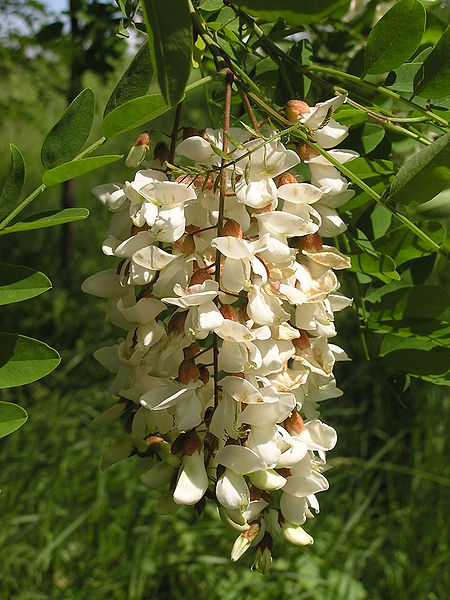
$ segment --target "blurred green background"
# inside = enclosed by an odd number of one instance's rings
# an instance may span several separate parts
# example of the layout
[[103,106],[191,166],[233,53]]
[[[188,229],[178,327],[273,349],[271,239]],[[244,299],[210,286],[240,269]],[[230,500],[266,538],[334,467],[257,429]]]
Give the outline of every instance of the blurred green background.
[[[63,355],[61,366],[45,380],[3,393],[3,398],[23,405],[31,417],[22,429],[0,442],[0,600],[81,599],[241,599],[247,597],[263,600],[278,598],[324,600],[441,600],[449,597],[448,492],[450,477],[446,447],[449,401],[442,389],[414,380],[404,393],[375,366],[364,361],[355,318],[351,310],[338,314],[338,341],[354,359],[352,363],[337,364],[336,376],[345,396],[322,404],[324,420],[338,430],[339,444],[330,456],[330,490],[320,496],[321,514],[306,526],[316,540],[314,545],[303,549],[280,543],[276,546],[274,568],[266,577],[250,571],[251,555],[232,565],[227,558],[236,533],[225,529],[212,509],[200,520],[188,508],[168,517],[153,513],[160,493],[144,487],[139,481],[139,467],[133,458],[100,472],[100,457],[118,431],[115,426],[100,430],[91,421],[112,403],[107,393],[110,377],[91,357],[96,347],[113,342],[116,333],[104,321],[103,301],[81,294],[80,285],[87,276],[111,264],[99,248],[110,217],[89,192],[96,184],[133,178],[133,171],[120,164],[82,177],[76,183],[77,205],[90,208],[90,218],[76,225],[76,250],[69,265],[61,266],[62,228],[53,228],[0,238],[1,261],[30,266],[46,272],[55,286],[50,292],[25,303],[1,309],[1,331],[20,332],[46,341]],[[71,56],[37,43],[35,36],[44,7],[36,2],[18,2],[15,8],[23,13],[2,21],[0,83],[0,179],[9,171],[9,141],[20,146],[27,164],[26,193],[37,187],[41,178],[40,147],[47,132],[65,108]],[[91,140],[99,137],[99,125],[106,100],[130,57],[119,50],[109,73],[99,75],[87,70],[82,83],[94,88],[97,98],[97,120]],[[182,125],[211,126],[201,90],[183,108]],[[55,187],[36,200],[29,208],[28,215],[59,207],[61,190]],[[126,153],[138,132],[130,132],[109,142],[101,153]],[[172,113],[152,123],[155,142],[171,130]],[[0,5],[5,15],[14,3],[4,2]],[[110,34],[114,44],[125,44]],[[32,17],[22,19],[28,9]]]

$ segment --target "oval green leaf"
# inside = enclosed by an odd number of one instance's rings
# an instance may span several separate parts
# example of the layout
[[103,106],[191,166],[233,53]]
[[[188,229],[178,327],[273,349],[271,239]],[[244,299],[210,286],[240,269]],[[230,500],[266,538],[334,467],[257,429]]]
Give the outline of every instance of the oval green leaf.
[[399,66],[413,54],[420,44],[425,27],[426,14],[423,4],[417,0],[401,0],[394,4],[390,10],[379,20],[369,35],[365,51],[365,72],[371,74],[377,74],[389,71]]
[[21,427],[28,419],[28,414],[23,408],[16,404],[8,402],[0,401],[0,439],[12,433]]
[[[427,256],[434,252],[427,243],[420,238],[408,228],[403,225],[390,231],[384,236],[374,241],[373,244],[375,250],[394,259],[396,265],[399,266],[407,261]],[[438,223],[432,222],[421,222],[420,227],[421,231],[426,234],[439,246],[443,246],[446,238],[446,231],[444,227]]]
[[236,4],[249,11],[252,15],[269,21],[276,22],[281,18],[293,25],[302,25],[318,21],[328,15],[338,16],[337,11],[345,10],[349,4],[349,0],[279,0],[275,2],[272,0],[237,0]]
[[95,97],[92,89],[86,88],[77,96],[69,106],[61,118],[54,126],[47,135],[44,141],[41,151],[41,162],[46,169],[50,169],[56,166],[67,162],[71,160],[77,155],[88,138],[93,122],[95,110]]
[[148,42],[153,66],[156,73],[161,92],[166,102],[170,106],[177,104],[182,98],[191,71],[193,44],[193,34],[191,17],[187,0],[143,0],[141,3],[143,10],[148,36]]
[[349,147],[356,151],[362,156],[368,154],[380,144],[385,135],[385,129],[380,125],[372,123],[364,123],[364,124],[351,128],[349,132],[349,136],[343,141],[342,146]]
[[450,94],[450,24],[446,29],[417,73],[414,79],[414,94],[421,97],[437,99],[442,98]]
[[393,280],[400,280],[400,276],[396,270],[394,260],[388,256],[384,256],[360,252],[351,254],[350,253],[351,265],[350,271],[362,273],[376,277],[385,283],[388,283]]
[[104,117],[113,110],[128,101],[138,97],[143,96],[147,93],[153,76],[153,69],[149,51],[148,45],[146,42],[139,50],[117,84],[107,102],[104,113]]
[[401,204],[410,205],[422,204],[435,196],[448,187],[448,183],[450,179],[450,133],[447,133],[413,156],[402,166],[392,182],[389,198]]
[[50,280],[42,273],[34,270],[27,267],[2,263],[0,266],[0,305],[4,305],[21,301],[38,296],[52,287]]
[[11,158],[11,167],[0,197],[0,219],[2,219],[11,213],[19,203],[22,190],[25,178],[25,165],[23,157],[19,149],[14,144],[10,144]]
[[17,334],[5,333],[0,333],[0,389],[14,387],[24,385],[35,381],[47,375],[55,369],[59,364],[61,359],[59,355],[53,348],[42,342],[32,338]]
[[20,232],[39,229],[56,226],[69,222],[83,220],[89,216],[89,210],[85,208],[69,208],[61,211],[50,211],[36,215],[33,215],[28,221],[18,222],[13,225],[0,230],[0,235],[6,235],[10,233]]
[[165,102],[163,97],[159,94],[154,94],[133,99],[126,102],[109,113],[105,117],[102,124],[102,133],[104,137],[109,138],[129,130],[133,129],[150,121],[170,110],[170,108]]
[[58,166],[45,172],[42,177],[42,182],[48,187],[52,186],[77,177],[91,171],[95,170],[121,159],[123,155],[104,155],[80,159],[68,162]]

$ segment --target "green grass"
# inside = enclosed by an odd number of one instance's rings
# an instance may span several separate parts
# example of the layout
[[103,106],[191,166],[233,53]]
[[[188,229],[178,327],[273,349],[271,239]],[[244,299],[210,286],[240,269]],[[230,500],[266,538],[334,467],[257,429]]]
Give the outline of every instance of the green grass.
[[[330,490],[319,497],[323,512],[306,526],[315,538],[315,545],[302,549],[280,543],[276,546],[274,568],[266,577],[250,571],[251,555],[235,565],[227,560],[236,533],[225,529],[212,509],[200,520],[187,508],[167,517],[155,513],[160,494],[139,483],[140,464],[133,458],[100,472],[100,456],[118,433],[116,426],[99,431],[92,420],[110,405],[108,376],[92,358],[93,351],[115,335],[104,322],[102,302],[78,291],[83,278],[108,264],[99,249],[107,218],[88,190],[94,185],[108,180],[121,181],[132,174],[123,165],[85,176],[78,183],[79,205],[91,208],[91,218],[77,227],[78,244],[71,271],[71,287],[63,289],[58,254],[60,228],[0,238],[1,259],[41,268],[55,282],[55,290],[25,303],[1,310],[1,329],[40,337],[58,349],[63,357],[61,368],[42,381],[1,395],[26,407],[31,417],[22,429],[0,442],[0,600],[103,600],[254,599],[337,600],[445,600],[450,589],[447,511],[450,476],[445,443],[450,402],[441,389],[413,381],[408,391],[400,397],[393,383],[374,365],[365,364],[350,309],[339,317],[339,340],[353,358],[353,363],[339,365],[335,373],[346,396],[323,404],[324,419],[338,430],[339,444],[330,456]],[[40,144],[61,103],[53,98],[50,111],[31,110],[28,121],[9,120],[1,147],[2,173],[8,170],[7,139],[23,147],[28,163],[28,191],[38,184],[41,171],[38,161]],[[187,104],[184,124],[200,123],[201,108],[200,95]],[[56,188],[32,205],[32,213],[58,206],[58,192]],[[104,152],[126,152],[136,132],[129,133],[111,142]],[[90,80],[100,92],[99,115],[108,91]],[[170,115],[158,121],[157,129],[170,130]],[[19,81],[23,98],[28,83]]]

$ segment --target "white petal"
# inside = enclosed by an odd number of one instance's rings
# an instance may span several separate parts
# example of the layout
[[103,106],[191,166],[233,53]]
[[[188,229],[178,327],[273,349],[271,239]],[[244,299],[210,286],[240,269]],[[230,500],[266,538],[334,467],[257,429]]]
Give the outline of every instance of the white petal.
[[225,508],[232,509],[242,509],[247,507],[250,500],[250,496],[247,484],[243,476],[234,472],[233,470],[227,468],[221,477],[218,479],[216,487],[216,496],[218,500]]
[[183,458],[183,466],[180,471],[173,497],[175,503],[189,505],[196,504],[202,498],[208,487],[208,479],[205,468],[203,455],[196,452],[190,456],[186,455]]
[[253,472],[263,470],[267,468],[264,462],[259,456],[250,449],[243,446],[231,445],[224,447],[217,452],[216,457],[216,462],[230,469],[236,473],[242,475]]
[[97,273],[87,278],[83,283],[81,287],[83,292],[104,298],[110,298],[119,297],[125,294],[130,288],[121,284],[120,276],[117,274],[115,269],[109,269]]

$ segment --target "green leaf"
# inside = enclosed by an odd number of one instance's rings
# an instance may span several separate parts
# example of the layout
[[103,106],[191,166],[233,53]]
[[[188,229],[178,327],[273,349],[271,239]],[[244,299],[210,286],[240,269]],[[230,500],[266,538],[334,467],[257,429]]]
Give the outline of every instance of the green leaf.
[[370,33],[367,42],[365,53],[365,72],[371,74],[383,73],[389,71],[405,62],[415,51],[420,44],[425,27],[426,14],[423,4],[417,0],[400,0],[394,4],[390,10],[380,19]]
[[75,160],[65,163],[45,172],[42,177],[42,182],[48,187],[52,186],[77,177],[89,172],[100,168],[121,159],[123,155],[105,155],[101,156],[97,156]]
[[[393,258],[397,267],[409,260],[416,259],[433,253],[428,244],[418,237],[404,225],[392,230],[383,237],[373,242],[374,249]],[[424,222],[420,224],[420,229],[441,247],[444,243],[446,238],[446,230],[439,223],[429,222]]]
[[450,178],[450,133],[447,133],[436,140],[430,145],[411,157],[400,169],[393,181],[390,190],[390,199],[401,204],[412,205],[421,204],[432,198],[448,186]]
[[79,152],[88,138],[93,122],[95,110],[95,97],[92,89],[86,88],[77,96],[69,106],[61,118],[54,126],[47,135],[44,141],[41,151],[41,160],[44,167],[49,169],[72,160]]
[[438,218],[450,218],[450,188],[447,188],[434,197],[430,200],[425,203],[418,206],[416,210],[421,215],[425,217]]
[[12,433],[21,427],[28,419],[28,414],[23,408],[16,404],[8,402],[0,401],[0,439]]
[[46,344],[40,341],[22,335],[7,333],[0,333],[0,389],[14,387],[24,385],[37,380],[47,375],[51,372],[59,365],[61,358],[57,352]]
[[105,108],[104,117],[113,110],[128,101],[138,97],[143,96],[147,93],[153,76],[153,69],[148,47],[146,42],[139,50],[124,73],[111,94]]
[[296,25],[301,25],[316,22],[328,15],[335,15],[338,10],[346,8],[349,4],[349,0],[279,0],[275,2],[272,0],[237,0],[236,3],[254,16],[273,22],[277,22],[280,18],[286,20],[289,24]]
[[450,359],[450,353],[448,349],[436,348],[431,350],[411,349],[404,349],[391,352],[381,359],[381,363],[386,367],[396,369],[417,377],[428,376],[444,376],[449,371]]
[[386,79],[385,85],[395,91],[406,94],[413,94],[413,84],[415,76],[422,66],[424,61],[433,49],[431,47],[425,49],[410,62],[404,64],[389,73]]
[[85,208],[68,208],[61,211],[48,211],[38,215],[34,215],[28,220],[22,222],[18,222],[0,231],[0,236],[12,233],[46,228],[74,221],[85,220],[89,215],[89,211]]
[[350,271],[365,274],[376,277],[385,283],[388,283],[394,279],[399,280],[400,276],[397,272],[395,262],[388,256],[384,256],[362,252],[360,253],[353,253],[349,255],[351,259],[351,266]]
[[109,138],[129,130],[133,129],[150,121],[170,110],[170,107],[166,104],[161,94],[154,94],[133,99],[126,102],[108,113],[104,119],[102,125],[102,134],[107,138]]
[[0,263],[0,305],[4,305],[21,301],[38,296],[52,287],[50,280],[42,273],[24,266]]
[[0,219],[2,219],[11,213],[19,203],[22,190],[25,178],[25,165],[23,157],[19,149],[14,144],[10,144],[11,158],[11,167],[0,197]]
[[355,158],[346,165],[355,175],[364,180],[375,178],[383,177],[387,179],[395,173],[395,167],[392,161],[379,159],[373,160],[366,158]]
[[414,78],[414,94],[426,98],[441,98],[450,94],[450,26],[448,26],[429,55],[426,59]]
[[380,125],[372,123],[366,123],[350,129],[348,137],[342,142],[342,146],[349,147],[362,155],[366,155],[376,148],[382,141],[385,135],[385,129]]
[[153,65],[163,97],[168,105],[172,106],[181,101],[191,70],[191,62],[193,47],[193,34],[191,17],[187,0],[166,0],[162,2],[158,0],[142,0],[141,4],[143,9],[148,36],[148,41]]

